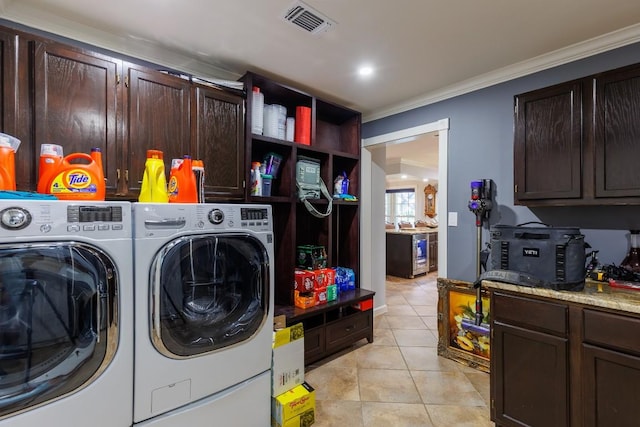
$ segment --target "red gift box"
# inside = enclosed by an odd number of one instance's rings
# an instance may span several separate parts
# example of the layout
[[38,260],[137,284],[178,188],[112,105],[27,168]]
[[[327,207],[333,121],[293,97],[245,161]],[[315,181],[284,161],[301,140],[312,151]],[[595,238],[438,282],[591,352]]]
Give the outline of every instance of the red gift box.
[[316,282],[316,276],[313,271],[305,270],[296,270],[294,273],[294,290],[302,292],[308,292],[313,291],[317,287]]
[[318,270],[325,276],[324,279],[324,287],[329,286],[335,284],[335,270],[331,268],[325,268]]
[[355,309],[362,311],[371,310],[373,307],[373,299],[367,299],[352,305]]
[[320,305],[325,304],[328,302],[327,297],[327,289],[325,286],[324,288],[316,289],[315,294],[316,305]]

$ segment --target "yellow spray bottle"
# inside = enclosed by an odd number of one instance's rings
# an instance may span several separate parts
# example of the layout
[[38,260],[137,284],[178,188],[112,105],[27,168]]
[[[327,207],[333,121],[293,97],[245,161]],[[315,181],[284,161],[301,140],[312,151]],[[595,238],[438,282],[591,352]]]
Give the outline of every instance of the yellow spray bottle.
[[167,186],[163,156],[163,152],[158,150],[147,150],[147,156],[140,194],[139,197],[139,202],[145,202],[168,203],[168,198]]

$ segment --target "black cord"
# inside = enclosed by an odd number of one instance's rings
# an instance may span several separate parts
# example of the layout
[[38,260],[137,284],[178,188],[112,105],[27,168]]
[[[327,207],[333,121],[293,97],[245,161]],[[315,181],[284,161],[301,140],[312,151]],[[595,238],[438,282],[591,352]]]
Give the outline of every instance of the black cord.
[[627,281],[640,282],[640,274],[623,267],[610,264],[612,265],[604,265],[602,269],[604,273],[604,277],[607,279],[622,280]]

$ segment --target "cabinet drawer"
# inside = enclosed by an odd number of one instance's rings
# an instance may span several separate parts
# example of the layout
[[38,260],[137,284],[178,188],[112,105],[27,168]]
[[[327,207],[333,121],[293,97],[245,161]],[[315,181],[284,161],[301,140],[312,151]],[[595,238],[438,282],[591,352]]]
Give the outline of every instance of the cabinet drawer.
[[304,342],[305,358],[305,364],[307,364],[322,357],[325,351],[325,327],[317,327],[309,330],[305,330]]
[[587,309],[583,310],[584,330],[584,340],[589,343],[608,348],[620,350],[629,353],[640,354],[640,319]]
[[551,333],[562,336],[567,335],[568,313],[568,307],[565,305],[523,297],[494,292],[492,315],[496,321],[519,325],[534,330]]
[[326,338],[327,350],[331,350],[338,347],[342,346],[345,342],[350,344],[357,339],[357,336],[361,335],[361,338],[367,337],[372,327],[372,310],[368,310],[363,312],[353,314],[327,325],[326,332]]

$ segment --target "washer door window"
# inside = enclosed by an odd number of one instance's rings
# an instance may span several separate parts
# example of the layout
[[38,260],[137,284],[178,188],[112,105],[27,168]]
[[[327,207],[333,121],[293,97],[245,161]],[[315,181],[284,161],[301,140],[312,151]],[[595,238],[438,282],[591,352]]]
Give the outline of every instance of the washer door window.
[[172,242],[154,258],[151,274],[152,302],[152,340],[156,348],[164,355],[174,358],[192,357],[233,345],[249,339],[260,329],[266,319],[269,299],[269,273],[268,256],[263,244],[250,234],[221,234],[183,237]]
[[117,277],[113,263],[103,252],[84,244],[64,243],[51,245],[0,245],[0,418],[47,402],[78,390],[92,382],[110,363],[117,345],[117,311],[116,307]]

